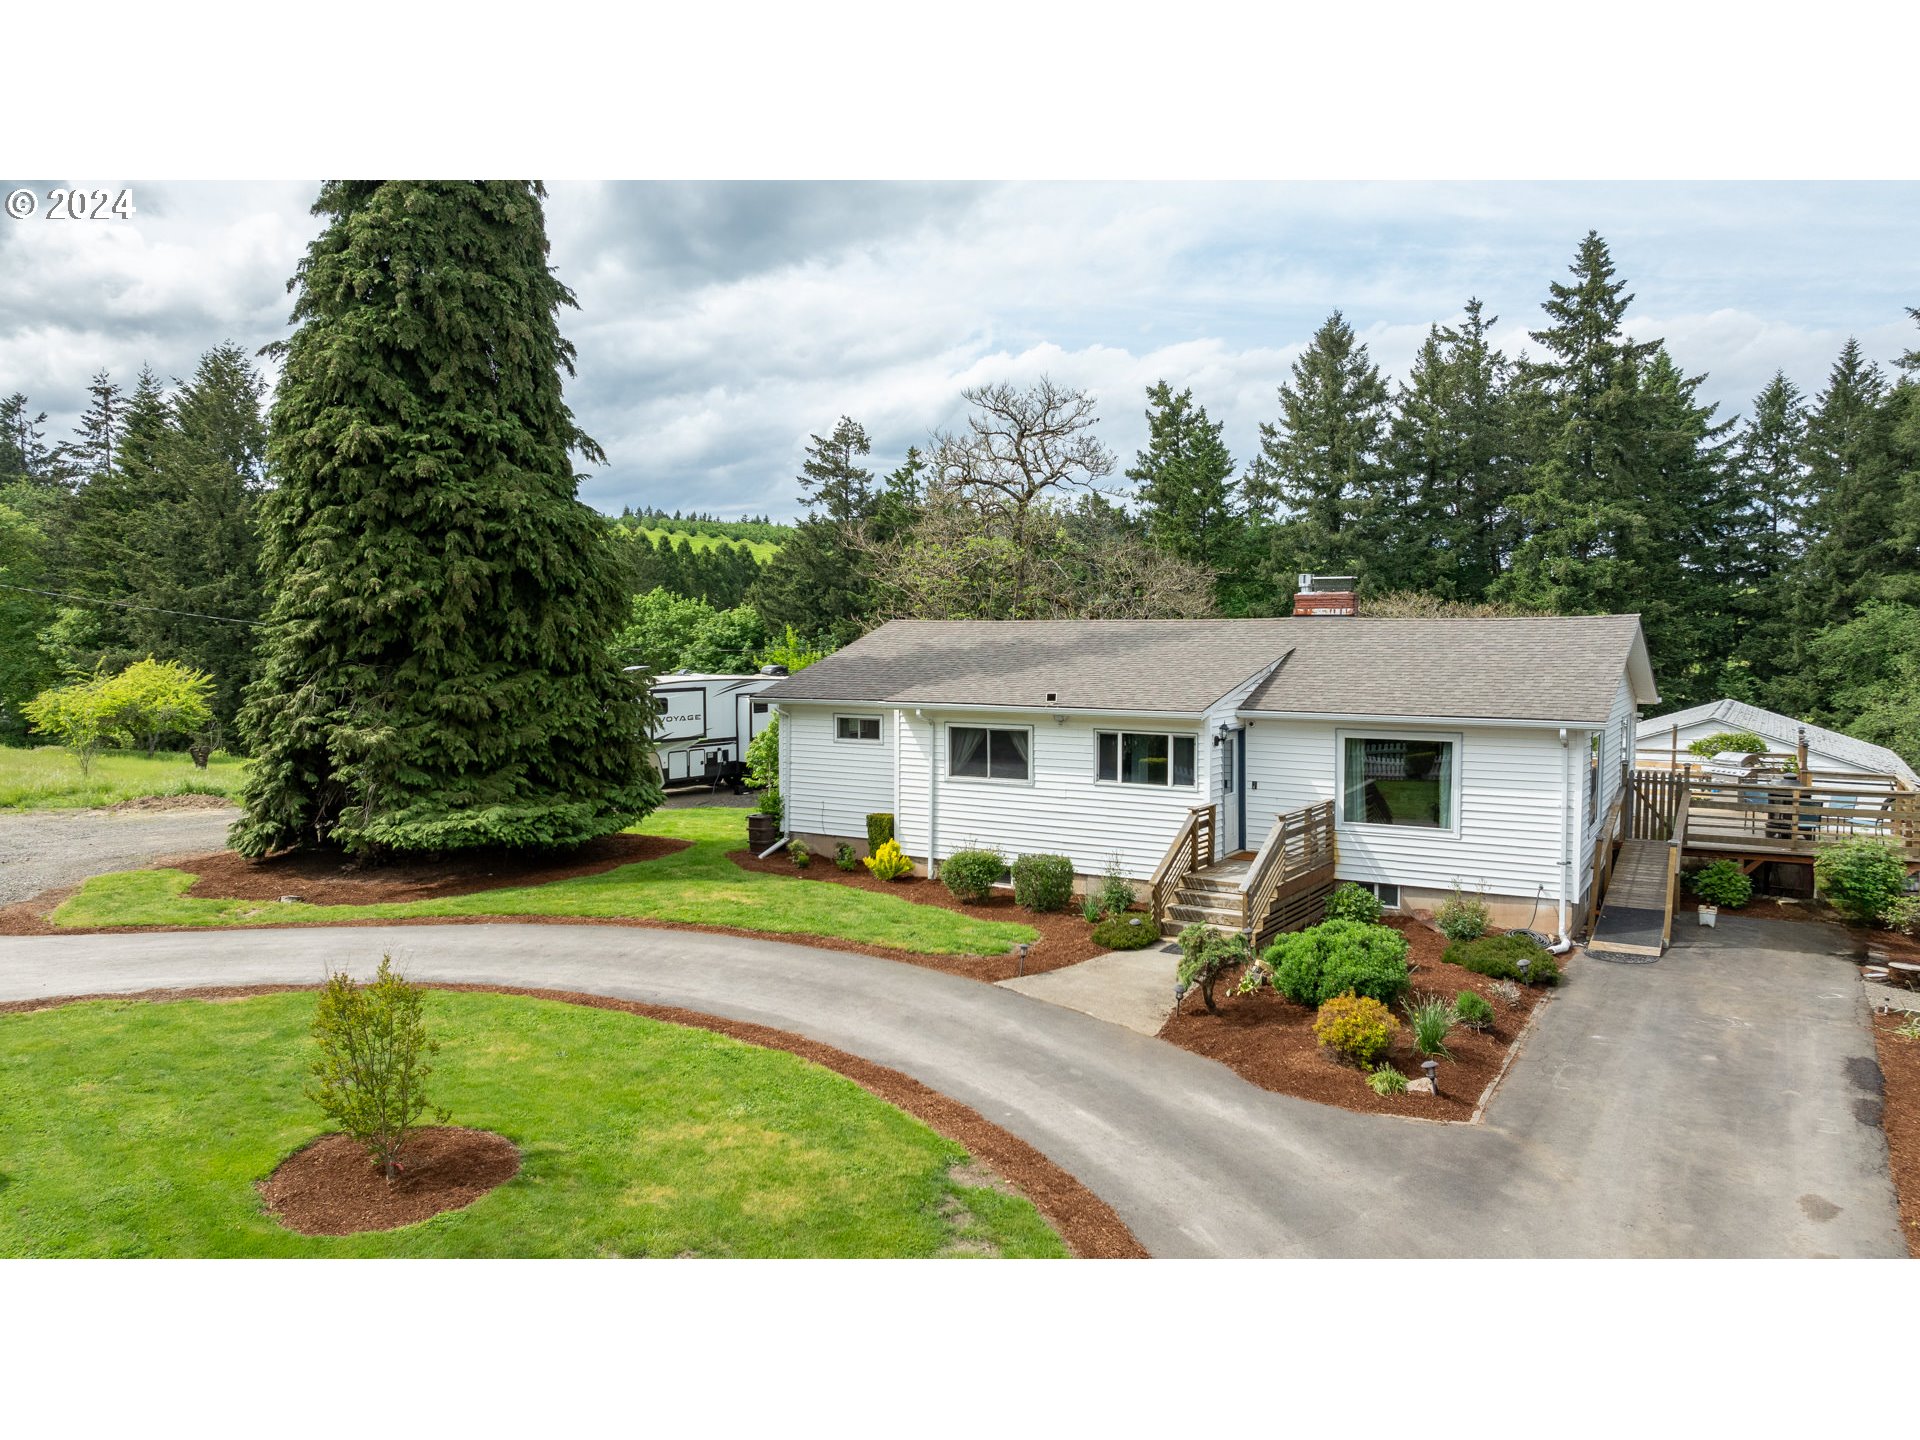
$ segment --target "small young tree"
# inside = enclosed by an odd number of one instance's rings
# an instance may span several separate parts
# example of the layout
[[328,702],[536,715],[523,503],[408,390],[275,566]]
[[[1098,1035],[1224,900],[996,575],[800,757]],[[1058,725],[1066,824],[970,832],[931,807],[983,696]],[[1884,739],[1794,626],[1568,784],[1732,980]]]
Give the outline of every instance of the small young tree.
[[36,732],[54,738],[77,759],[83,777],[89,775],[95,754],[118,738],[116,703],[106,690],[111,677],[97,676],[90,679],[41,691],[21,709]]
[[115,713],[119,729],[132,740],[143,744],[149,756],[155,753],[162,739],[173,734],[189,735],[207,725],[212,718],[213,676],[176,661],[158,662],[150,656],[127,667],[105,683],[104,694]]
[[392,972],[390,958],[384,955],[374,980],[362,985],[343,972],[332,974],[320,996],[311,1031],[320,1051],[313,1062],[307,1094],[342,1131],[365,1148],[390,1183],[401,1168],[400,1159],[408,1138],[424,1118],[445,1124],[449,1112],[431,1106],[424,1089],[439,1044],[427,1036],[422,1019],[423,991]]

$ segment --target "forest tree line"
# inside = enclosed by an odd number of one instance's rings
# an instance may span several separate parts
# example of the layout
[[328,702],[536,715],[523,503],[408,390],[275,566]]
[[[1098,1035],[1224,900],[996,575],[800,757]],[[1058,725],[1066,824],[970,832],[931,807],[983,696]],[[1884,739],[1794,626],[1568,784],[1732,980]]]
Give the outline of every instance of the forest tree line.
[[[1284,616],[1301,571],[1358,575],[1364,614],[1641,613],[1666,709],[1730,695],[1888,744],[1920,764],[1920,349],[1882,369],[1849,340],[1813,395],[1777,373],[1740,417],[1722,418],[1665,343],[1628,338],[1630,295],[1599,235],[1586,237],[1563,281],[1550,284],[1532,356],[1509,357],[1478,300],[1458,324],[1432,327],[1403,380],[1389,381],[1341,313],[1328,316],[1282,383],[1255,453],[1241,463],[1193,390],[1162,381],[1147,392],[1148,442],[1126,467],[1099,442],[1093,397],[1051,382],[974,388],[966,422],[882,468],[859,421],[847,416],[806,446],[797,526],[630,509],[612,519],[635,608],[620,650],[626,663],[722,670],[807,658],[893,618]],[[264,614],[256,507],[268,486],[261,378],[243,350],[226,344],[169,389],[144,370],[129,395],[99,374],[75,436],[52,444],[24,395],[0,400],[0,723],[0,740],[21,739],[20,705],[46,683],[147,656],[184,661],[216,676],[215,725],[229,726],[253,664],[249,621]],[[772,560],[759,562],[744,540],[778,541]],[[643,529],[713,537],[702,549]]]

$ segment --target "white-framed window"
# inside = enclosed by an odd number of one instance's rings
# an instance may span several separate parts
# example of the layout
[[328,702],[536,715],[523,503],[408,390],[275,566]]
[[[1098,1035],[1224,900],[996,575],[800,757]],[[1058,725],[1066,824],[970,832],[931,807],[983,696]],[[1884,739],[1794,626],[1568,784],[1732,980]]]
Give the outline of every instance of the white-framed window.
[[1354,883],[1376,896],[1385,910],[1396,911],[1401,909],[1402,904],[1400,884],[1393,882],[1379,882],[1359,881]]
[[1032,730],[1028,727],[975,726],[950,724],[947,728],[948,750],[948,777],[956,779],[1031,783]]
[[883,737],[881,716],[864,714],[835,714],[835,741],[863,743],[879,743]]
[[1390,826],[1457,833],[1460,777],[1460,736],[1439,734],[1341,731],[1337,733],[1340,764],[1341,823],[1348,825]]
[[1096,735],[1097,777],[1100,782],[1167,787],[1192,787],[1195,783],[1196,740],[1193,736],[1151,732],[1098,731]]

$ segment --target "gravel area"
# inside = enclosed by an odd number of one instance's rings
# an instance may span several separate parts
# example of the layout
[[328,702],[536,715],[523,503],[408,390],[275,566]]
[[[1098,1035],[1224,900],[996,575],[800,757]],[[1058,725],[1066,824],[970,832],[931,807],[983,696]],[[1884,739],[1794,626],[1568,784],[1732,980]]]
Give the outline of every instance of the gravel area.
[[222,848],[228,827],[240,812],[231,806],[218,808],[151,812],[95,810],[0,814],[0,905],[15,903],[54,888],[74,885],[91,876],[146,865],[163,856]]

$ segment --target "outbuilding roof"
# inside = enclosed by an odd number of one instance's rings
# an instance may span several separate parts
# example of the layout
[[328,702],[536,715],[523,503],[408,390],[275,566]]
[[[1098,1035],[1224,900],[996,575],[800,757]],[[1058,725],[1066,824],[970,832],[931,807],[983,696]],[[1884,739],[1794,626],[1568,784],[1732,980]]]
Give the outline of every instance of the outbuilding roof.
[[1797,747],[1799,730],[1804,726],[1809,747],[1834,757],[1851,769],[1867,773],[1897,776],[1920,787],[1920,775],[1893,750],[1737,700],[1723,699],[1646,720],[1639,723],[1637,738],[1641,741],[1664,739],[1674,727],[1684,728],[1703,721],[1724,725],[1727,729],[1752,732],[1789,748]]
[[1240,707],[1244,712],[1501,719],[1604,724],[1624,669],[1641,704],[1657,700],[1636,616],[1526,619],[1414,619],[1320,618],[1131,621],[893,621],[760,694],[769,701],[827,701],[1197,715],[1271,669]]

